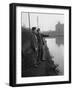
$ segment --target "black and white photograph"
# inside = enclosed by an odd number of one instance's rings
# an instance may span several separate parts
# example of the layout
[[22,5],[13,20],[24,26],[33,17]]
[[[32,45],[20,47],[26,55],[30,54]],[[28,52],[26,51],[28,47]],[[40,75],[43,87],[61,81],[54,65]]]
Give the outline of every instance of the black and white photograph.
[[42,13],[22,12],[21,15],[21,20],[22,24],[21,28],[23,29],[21,29],[22,35],[22,48],[21,46],[22,50],[21,48],[22,52],[21,50],[22,56],[22,77],[26,77],[39,76],[49,76],[64,75],[64,16],[63,14],[55,13],[56,14],[52,13],[48,13],[46,14]]
[[[70,44],[71,42],[71,7],[63,6],[44,5],[22,4],[11,4],[11,15],[12,15],[10,19],[11,19],[10,29],[11,31],[10,36],[11,34],[11,46],[12,50],[10,55],[12,56],[10,59],[11,63],[9,64],[11,65],[10,80],[13,82],[9,84],[12,86],[17,86],[36,85],[40,85],[51,84],[55,84],[70,83],[71,81],[71,56],[70,58],[71,52]],[[13,60],[12,58],[13,56]]]

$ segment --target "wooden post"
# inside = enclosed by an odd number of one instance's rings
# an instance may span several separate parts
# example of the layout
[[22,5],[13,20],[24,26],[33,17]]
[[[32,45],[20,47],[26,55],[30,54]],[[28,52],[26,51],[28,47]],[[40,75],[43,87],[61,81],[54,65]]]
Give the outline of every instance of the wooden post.
[[29,29],[30,31],[30,15],[28,11],[28,17]]
[[37,28],[39,28],[38,21],[38,15],[37,18]]

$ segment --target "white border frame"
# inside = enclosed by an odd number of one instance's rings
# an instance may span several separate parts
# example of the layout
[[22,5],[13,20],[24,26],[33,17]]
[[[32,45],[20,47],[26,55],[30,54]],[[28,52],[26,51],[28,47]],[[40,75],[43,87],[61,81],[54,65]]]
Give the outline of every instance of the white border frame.
[[[16,49],[16,84],[23,84],[21,83],[25,84],[32,83],[47,82],[54,82],[65,81],[69,81],[69,10],[65,9],[66,10],[61,9],[57,9],[47,8],[49,9],[45,8],[37,8],[33,7],[35,8],[31,7],[16,7],[16,33],[17,31],[16,36],[16,46],[17,44]],[[64,22],[64,76],[51,76],[37,77],[26,77],[22,78],[21,75],[21,12],[39,12],[50,13],[54,12],[52,13],[57,13],[64,14],[65,19]]]

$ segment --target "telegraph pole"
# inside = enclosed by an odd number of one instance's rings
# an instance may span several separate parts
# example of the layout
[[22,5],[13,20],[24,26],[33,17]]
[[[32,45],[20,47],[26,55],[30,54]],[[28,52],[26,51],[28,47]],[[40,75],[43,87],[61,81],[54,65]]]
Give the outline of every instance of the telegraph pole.
[[30,13],[28,11],[28,17],[29,29],[30,31]]
[[38,15],[37,18],[37,28],[39,28],[38,21]]

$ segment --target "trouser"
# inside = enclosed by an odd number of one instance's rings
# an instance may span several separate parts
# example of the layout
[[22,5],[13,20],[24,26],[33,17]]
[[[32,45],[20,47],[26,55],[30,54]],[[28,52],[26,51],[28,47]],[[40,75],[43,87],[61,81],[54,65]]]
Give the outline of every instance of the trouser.
[[33,60],[34,64],[37,64],[38,60],[37,61],[38,57],[38,52],[36,50],[33,54]]
[[38,51],[38,62],[41,61],[42,61],[43,55],[43,49],[41,47]]

